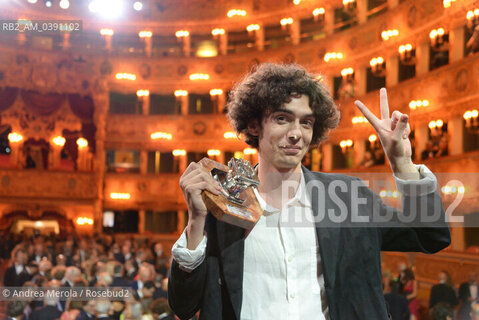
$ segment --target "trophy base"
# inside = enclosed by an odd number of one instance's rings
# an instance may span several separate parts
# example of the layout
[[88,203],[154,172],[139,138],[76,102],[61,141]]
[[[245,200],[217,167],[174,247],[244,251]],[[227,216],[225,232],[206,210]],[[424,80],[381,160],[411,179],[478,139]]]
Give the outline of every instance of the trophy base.
[[[249,188],[244,191],[244,202],[241,204],[236,204],[225,197],[222,194],[216,195],[206,190],[202,191],[202,197],[206,206],[216,219],[245,229],[252,229],[261,216],[263,212],[252,189]],[[214,169],[217,169],[228,172],[229,167],[214,161],[208,158],[203,158],[199,163],[210,172]]]

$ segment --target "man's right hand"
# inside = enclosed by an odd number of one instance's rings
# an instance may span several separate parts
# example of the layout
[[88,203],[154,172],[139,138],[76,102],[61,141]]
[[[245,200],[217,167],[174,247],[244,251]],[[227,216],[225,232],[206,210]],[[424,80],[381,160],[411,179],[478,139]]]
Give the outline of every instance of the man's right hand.
[[183,174],[180,179],[180,186],[184,195],[188,210],[189,219],[187,229],[187,235],[188,249],[192,250],[196,248],[203,238],[205,220],[207,213],[207,209],[203,201],[201,194],[203,190],[207,190],[216,195],[220,194],[220,188],[218,184],[207,170],[198,163],[192,161]]

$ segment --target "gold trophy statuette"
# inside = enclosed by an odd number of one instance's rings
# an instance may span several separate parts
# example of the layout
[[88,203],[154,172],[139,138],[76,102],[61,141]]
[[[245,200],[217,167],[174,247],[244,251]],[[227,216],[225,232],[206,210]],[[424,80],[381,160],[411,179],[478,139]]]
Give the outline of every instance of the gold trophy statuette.
[[229,162],[227,166],[207,158],[203,158],[198,162],[210,172],[212,176],[221,186],[220,194],[216,195],[206,190],[202,191],[202,197],[206,206],[216,219],[247,229],[252,229],[262,214],[262,210],[252,188],[255,188],[260,184],[256,172],[248,160],[232,158]]

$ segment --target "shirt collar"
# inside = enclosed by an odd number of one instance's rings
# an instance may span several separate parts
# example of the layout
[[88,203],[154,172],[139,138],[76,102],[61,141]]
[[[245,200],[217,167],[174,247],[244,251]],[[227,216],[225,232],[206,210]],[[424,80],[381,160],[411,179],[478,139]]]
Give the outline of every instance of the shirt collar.
[[[310,208],[312,208],[311,202],[306,192],[306,186],[303,169],[301,173],[299,186],[298,187],[295,196],[288,201],[285,205],[285,207],[292,206],[300,206]],[[254,192],[261,207],[264,213],[275,213],[280,212],[280,209],[273,207],[266,202],[260,195],[257,188],[253,188]]]

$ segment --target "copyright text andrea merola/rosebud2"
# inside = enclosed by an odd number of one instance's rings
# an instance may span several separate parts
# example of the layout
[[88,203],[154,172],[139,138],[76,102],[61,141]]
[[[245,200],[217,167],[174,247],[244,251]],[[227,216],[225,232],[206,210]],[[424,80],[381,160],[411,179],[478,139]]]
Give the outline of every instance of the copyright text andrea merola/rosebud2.
[[94,288],[86,287],[73,288],[61,287],[36,288],[28,287],[0,287],[0,300],[41,301],[48,299],[55,299],[59,301],[73,300],[74,301],[83,301],[95,299],[101,299],[114,300],[123,299],[127,300],[133,297],[133,290],[129,287],[120,287],[110,288],[92,287]]

